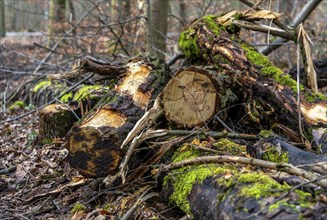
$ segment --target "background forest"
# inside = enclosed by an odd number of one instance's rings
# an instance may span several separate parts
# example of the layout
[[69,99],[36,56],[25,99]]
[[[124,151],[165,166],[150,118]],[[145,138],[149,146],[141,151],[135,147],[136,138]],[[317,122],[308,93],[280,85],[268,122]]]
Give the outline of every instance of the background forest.
[[[72,64],[81,58],[88,56],[111,62],[114,61],[118,62],[148,51],[153,54],[158,54],[167,61],[180,53],[178,46],[178,39],[180,31],[195,19],[207,14],[219,15],[232,10],[246,10],[247,6],[237,0],[228,1],[220,0],[172,0],[159,3],[160,10],[152,8],[151,18],[147,24],[146,17],[150,12],[150,8],[145,5],[152,4],[157,1],[135,0],[112,1],[74,0],[51,1],[41,0],[0,0],[0,34],[7,37],[0,38],[1,48],[1,74],[0,78],[1,104],[2,111],[6,109],[16,96],[7,92],[16,87],[17,79],[24,79],[27,85],[35,81],[29,81],[30,77],[39,74],[41,78],[46,73],[55,73],[71,69]],[[296,45],[291,42],[277,43],[283,46],[272,53],[266,47],[274,41],[276,37],[252,31],[242,31],[241,35],[243,39],[262,51],[279,67],[286,71],[296,65]],[[327,1],[316,1],[321,2],[304,22],[304,26],[314,44],[312,56],[314,60],[321,60],[326,53],[327,16],[325,12],[327,8]],[[290,25],[293,20],[303,8],[307,1],[303,0],[286,1],[280,0],[263,1],[262,6],[275,12],[282,13],[283,22]],[[37,105],[42,104],[25,95],[19,99]],[[48,56],[49,52],[54,54]]]

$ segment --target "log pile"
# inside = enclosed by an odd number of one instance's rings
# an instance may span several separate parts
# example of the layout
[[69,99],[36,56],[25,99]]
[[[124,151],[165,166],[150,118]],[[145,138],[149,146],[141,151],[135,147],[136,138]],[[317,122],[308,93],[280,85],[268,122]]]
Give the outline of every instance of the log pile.
[[[284,73],[251,46],[239,38],[239,29],[230,20],[241,19],[241,15],[235,12],[222,17],[209,15],[196,20],[180,34],[179,46],[188,60],[187,65],[172,73],[162,61],[147,56],[134,58],[120,68],[107,68],[107,72],[114,71],[114,75],[121,78],[114,88],[102,97],[98,104],[71,128],[66,137],[69,154],[68,159],[71,166],[87,177],[107,177],[107,185],[113,184],[109,177],[122,176],[123,182],[136,180],[149,171],[152,165],[158,167],[152,170],[152,174],[158,177],[163,189],[162,194],[165,199],[196,219],[239,219],[245,217],[249,219],[319,218],[327,215],[327,206],[318,201],[309,193],[298,188],[303,185],[312,190],[318,185],[323,188],[327,188],[327,182],[320,174],[326,175],[326,156],[307,152],[303,149],[325,144],[324,134],[320,135],[319,141],[313,146],[312,129],[327,129],[327,97],[322,94],[316,94],[300,85],[300,105],[297,100],[297,83],[289,75]],[[147,148],[143,161],[136,161],[138,169],[130,170],[135,166],[130,159],[138,154],[135,150],[141,144]],[[295,188],[287,181],[295,175],[299,176]],[[314,167],[308,166],[304,169],[293,166],[315,163]],[[152,146],[148,149],[145,140],[151,140]],[[276,175],[276,171],[285,173],[285,178]],[[168,125],[171,129],[181,128],[194,130],[167,130]],[[304,148],[300,150],[284,140]],[[101,75],[108,75],[105,70],[100,69]],[[159,163],[167,164],[158,168]],[[95,65],[92,72],[97,72]],[[304,170],[309,168],[313,173]]]

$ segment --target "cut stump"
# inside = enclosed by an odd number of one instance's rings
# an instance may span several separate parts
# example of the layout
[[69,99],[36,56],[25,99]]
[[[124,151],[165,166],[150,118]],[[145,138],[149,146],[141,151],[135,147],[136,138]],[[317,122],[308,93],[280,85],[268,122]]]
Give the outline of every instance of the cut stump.
[[208,72],[191,67],[185,70],[179,71],[169,82],[163,91],[162,96],[162,100],[166,118],[174,123],[178,126],[188,127],[190,128],[195,126],[202,125],[211,118],[216,112],[219,105],[219,96],[217,90],[217,85]]
[[44,144],[51,143],[53,139],[58,138],[64,138],[72,126],[78,119],[76,115],[80,116],[80,113],[77,107],[72,106],[68,107],[67,105],[61,104],[51,104],[40,110],[39,115],[39,142]]

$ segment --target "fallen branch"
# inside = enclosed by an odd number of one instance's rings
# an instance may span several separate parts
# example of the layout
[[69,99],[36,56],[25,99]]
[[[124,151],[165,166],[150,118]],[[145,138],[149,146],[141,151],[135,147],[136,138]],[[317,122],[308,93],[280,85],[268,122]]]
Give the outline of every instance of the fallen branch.
[[294,38],[294,36],[290,33],[284,30],[277,28],[261,24],[257,24],[252,22],[241,20],[234,20],[233,23],[234,24],[239,27],[247,29],[261,32],[265,33],[269,33],[276,36],[282,37],[289,40],[293,40]]

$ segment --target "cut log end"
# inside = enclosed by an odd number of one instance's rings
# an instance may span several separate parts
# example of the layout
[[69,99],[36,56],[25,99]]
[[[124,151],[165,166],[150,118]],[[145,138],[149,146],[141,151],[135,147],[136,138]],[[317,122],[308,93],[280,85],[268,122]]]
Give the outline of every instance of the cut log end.
[[70,153],[68,159],[68,160],[72,167],[76,168],[82,175],[89,177],[96,177],[105,176],[108,174],[114,174],[118,166],[121,158],[120,151],[120,147],[115,143],[115,139],[111,138],[102,138],[102,133],[99,129],[92,127],[83,127],[81,128],[76,128],[72,130],[72,135],[68,143],[68,149]]
[[192,127],[203,124],[211,118],[213,117],[217,110],[219,103],[219,98],[217,90],[217,87],[209,74],[204,71],[199,71],[194,68],[190,68],[179,72],[170,81],[163,91],[162,98],[165,114],[168,120],[174,122],[179,126],[188,127]]
[[[68,142],[68,149],[70,153],[68,160],[71,166],[79,170],[79,172],[85,176],[92,177],[106,176],[108,174],[113,174],[116,170],[119,164],[121,158],[120,147],[120,142],[116,135],[117,133],[115,129],[122,127],[125,122],[126,118],[111,110],[101,109],[88,119],[86,118],[81,125],[77,128],[72,129]],[[103,132],[108,135],[104,137]]]

